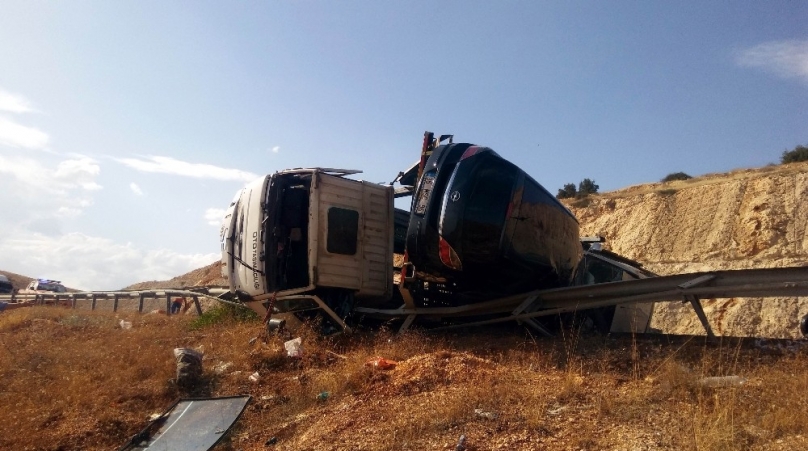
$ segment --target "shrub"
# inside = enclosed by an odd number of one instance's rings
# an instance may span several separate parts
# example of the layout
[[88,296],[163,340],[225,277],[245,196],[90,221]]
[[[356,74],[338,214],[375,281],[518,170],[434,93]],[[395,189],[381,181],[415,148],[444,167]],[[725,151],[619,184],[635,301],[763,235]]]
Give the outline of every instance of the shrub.
[[583,208],[587,207],[591,204],[592,200],[587,196],[582,196],[584,197],[579,197],[574,201],[570,204],[574,207],[579,208]]
[[662,183],[667,182],[679,180],[687,180],[692,178],[693,177],[683,172],[674,172],[676,173],[671,173],[665,176],[661,181]]
[[568,198],[572,198],[576,197],[577,193],[576,187],[573,183],[565,184],[563,188],[558,190],[557,198],[560,199]]
[[232,304],[226,304],[222,303],[210,309],[195,319],[190,325],[191,330],[195,330],[227,322],[244,322],[257,321],[260,319],[256,313],[249,308]]
[[790,151],[784,151],[781,157],[781,163],[784,164],[804,161],[808,161],[808,147],[799,145]]

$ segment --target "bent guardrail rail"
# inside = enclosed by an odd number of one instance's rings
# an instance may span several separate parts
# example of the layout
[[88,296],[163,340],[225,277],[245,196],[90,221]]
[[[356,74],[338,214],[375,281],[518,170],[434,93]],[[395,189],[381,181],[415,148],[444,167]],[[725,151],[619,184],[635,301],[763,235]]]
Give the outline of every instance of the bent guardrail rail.
[[96,291],[73,292],[63,293],[32,293],[0,295],[0,301],[9,302],[16,302],[33,301],[41,305],[61,305],[75,309],[82,308],[86,305],[92,310],[96,310],[111,303],[112,311],[116,313],[121,305],[121,301],[137,302],[137,309],[129,309],[143,314],[145,306],[152,306],[165,307],[166,315],[172,315],[171,303],[173,298],[191,298],[197,314],[202,315],[202,309],[199,299],[210,299],[222,302],[227,302],[218,297],[228,292],[226,288],[216,287],[191,287],[183,290],[173,289],[144,290]]

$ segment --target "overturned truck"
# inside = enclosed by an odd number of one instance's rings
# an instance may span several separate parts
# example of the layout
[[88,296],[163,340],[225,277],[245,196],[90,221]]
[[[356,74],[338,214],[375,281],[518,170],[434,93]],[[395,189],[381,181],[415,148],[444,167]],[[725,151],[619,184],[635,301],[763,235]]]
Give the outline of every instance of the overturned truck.
[[[647,329],[654,301],[679,299],[691,303],[709,334],[713,334],[700,305],[699,297],[799,295],[808,293],[808,268],[733,271],[661,277],[643,269],[638,263],[601,249],[601,239],[579,237],[579,224],[570,211],[529,175],[487,147],[452,142],[452,136],[435,137],[426,132],[419,162],[396,179],[400,186],[384,185],[348,178],[361,171],[321,168],[284,170],[258,179],[238,192],[228,208],[221,227],[222,273],[229,281],[232,296],[265,317],[278,313],[293,313],[300,318],[323,317],[324,331],[348,330],[362,318],[400,319],[402,331],[418,320],[431,326],[446,327],[516,320],[545,334],[550,334],[538,317],[562,314],[585,316],[600,330],[643,332]],[[394,197],[412,196],[409,212],[395,208]]]

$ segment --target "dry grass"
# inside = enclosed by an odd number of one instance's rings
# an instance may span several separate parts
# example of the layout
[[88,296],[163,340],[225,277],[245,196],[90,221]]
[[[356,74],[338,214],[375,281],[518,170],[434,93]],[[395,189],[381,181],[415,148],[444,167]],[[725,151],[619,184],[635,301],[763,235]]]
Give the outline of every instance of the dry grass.
[[[503,327],[452,334],[369,332],[326,339],[302,328],[303,359],[287,358],[279,336],[250,343],[251,337],[262,336],[260,323],[226,321],[192,331],[189,319],[156,315],[126,317],[135,324],[131,330],[121,330],[115,316],[48,308],[31,308],[0,315],[0,416],[0,449],[31,450],[115,449],[146,424],[146,416],[164,409],[183,394],[173,385],[174,370],[173,347],[204,347],[206,378],[197,393],[216,395],[252,394],[253,400],[231,435],[230,447],[243,450],[454,449],[460,434],[467,436],[467,450],[556,449],[736,450],[767,449],[780,443],[804,449],[808,423],[803,413],[808,405],[808,363],[804,354],[766,355],[746,342],[726,340],[717,344],[705,344],[703,338],[687,340],[641,337],[590,337],[566,333],[556,339],[536,339],[520,329]],[[704,376],[740,375],[749,380],[740,387],[707,388],[697,382]],[[399,362],[395,370],[374,370],[365,363],[376,355]],[[257,384],[247,379],[256,370],[262,377]],[[264,445],[271,436],[278,441],[270,449]],[[214,371],[229,363],[225,372]]]

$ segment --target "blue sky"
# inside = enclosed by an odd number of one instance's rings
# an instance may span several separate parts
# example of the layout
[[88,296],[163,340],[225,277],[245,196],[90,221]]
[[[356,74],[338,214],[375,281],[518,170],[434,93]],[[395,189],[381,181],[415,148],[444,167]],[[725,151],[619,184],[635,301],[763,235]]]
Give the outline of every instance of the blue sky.
[[168,278],[218,259],[218,217],[237,190],[253,177],[285,168],[315,166],[362,169],[364,179],[383,183],[416,160],[424,130],[454,134],[457,141],[487,145],[531,174],[551,192],[588,176],[605,191],[657,180],[677,170],[696,175],[777,162],[782,151],[808,142],[808,3],[795,1],[671,2],[560,2],[494,1],[394,2],[189,2],[45,2],[0,0],[0,269],[38,277],[60,278],[71,287],[112,290],[142,280]]

